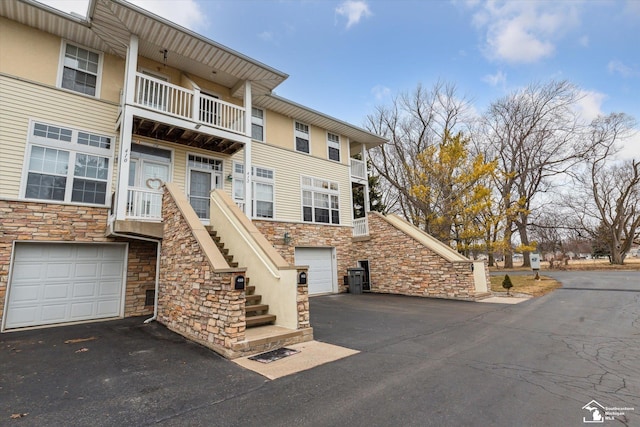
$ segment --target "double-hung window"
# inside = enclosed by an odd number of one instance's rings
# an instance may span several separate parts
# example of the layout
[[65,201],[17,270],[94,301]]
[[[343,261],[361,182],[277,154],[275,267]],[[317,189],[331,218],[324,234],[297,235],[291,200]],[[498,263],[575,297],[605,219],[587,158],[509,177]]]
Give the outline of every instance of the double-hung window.
[[43,123],[33,123],[29,137],[23,192],[23,196],[28,199],[45,200],[103,205],[106,203],[108,184],[111,169],[112,151],[112,137]]
[[295,130],[294,134],[295,138],[295,147],[296,151],[307,153],[307,155],[310,151],[309,126],[305,124],[295,121]]
[[[274,218],[274,170],[261,167],[252,167],[252,198],[251,213],[254,218]],[[242,163],[234,162],[233,168],[233,193],[235,202],[240,206],[244,206],[245,201],[244,180],[244,166]]]
[[63,42],[63,54],[61,63],[60,80],[60,87],[88,95],[96,96],[99,87],[101,62],[101,54],[66,42]]
[[273,170],[260,167],[252,167],[253,177],[252,181],[253,191],[253,216],[257,218],[274,218],[274,174]]
[[338,184],[334,182],[310,177],[302,176],[302,193],[303,221],[308,222],[335,224],[339,224],[339,195]]
[[340,161],[340,139],[339,135],[328,132],[327,135],[328,156],[329,160]]
[[264,142],[264,110],[258,108],[252,107],[251,127],[251,135],[252,139],[259,141]]

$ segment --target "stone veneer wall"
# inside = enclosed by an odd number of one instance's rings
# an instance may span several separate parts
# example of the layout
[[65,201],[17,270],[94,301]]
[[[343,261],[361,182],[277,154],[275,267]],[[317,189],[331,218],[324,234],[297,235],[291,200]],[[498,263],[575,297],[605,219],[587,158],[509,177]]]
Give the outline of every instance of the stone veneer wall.
[[449,262],[390,224],[380,214],[370,213],[368,217],[370,236],[369,240],[353,242],[353,253],[356,259],[369,260],[371,292],[398,294],[416,296],[470,300],[474,299],[475,287],[471,263],[461,262]]
[[[2,317],[8,281],[9,267],[13,241],[42,241],[89,243],[122,242],[126,240],[109,238],[105,236],[108,214],[107,208],[35,202],[0,200],[0,318]],[[155,270],[156,246],[153,242],[130,241],[129,249],[125,303],[125,317],[153,313],[153,307],[145,307],[144,303],[145,291],[155,287]]]
[[158,321],[177,333],[208,347],[228,357],[236,356],[234,349],[245,337],[245,297],[244,290],[234,290],[233,281],[236,274],[231,272],[216,273],[199,244],[171,195],[165,190],[163,198],[162,212],[164,220],[164,235],[161,254],[158,317]]
[[[357,259],[352,254],[352,228],[347,227],[297,223],[278,222],[263,220],[252,220],[258,229],[280,253],[288,263],[295,264],[295,247],[335,247],[336,251],[338,288],[339,292],[344,292],[348,289],[343,280],[343,276],[347,275],[347,268],[357,266]],[[284,244],[283,237],[285,232],[289,233],[291,239],[289,244]]]

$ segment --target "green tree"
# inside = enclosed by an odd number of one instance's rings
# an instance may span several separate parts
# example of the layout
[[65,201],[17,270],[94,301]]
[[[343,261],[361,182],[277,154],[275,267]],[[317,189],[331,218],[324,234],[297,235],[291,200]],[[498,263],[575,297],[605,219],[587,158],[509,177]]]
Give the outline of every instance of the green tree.
[[502,283],[502,287],[506,289],[507,291],[507,295],[510,295],[510,290],[513,286],[512,282],[509,276],[510,275],[505,275],[505,277]]
[[433,236],[446,243],[454,242],[458,251],[468,255],[474,244],[483,239],[486,227],[482,222],[483,214],[491,209],[492,199],[489,184],[491,175],[495,172],[497,163],[493,161],[487,162],[482,154],[472,155],[469,149],[469,140],[460,132],[452,136],[447,130],[440,143],[426,148],[416,156],[415,168],[410,178],[412,184],[410,190],[412,196],[429,208],[422,210],[426,214],[416,221],[424,221],[423,228]]
[[[369,211],[374,211],[382,213],[386,213],[386,206],[383,199],[383,194],[380,181],[380,177],[371,173],[368,177],[369,197]],[[365,216],[364,207],[364,186],[360,185],[357,185],[352,187],[354,218],[361,218]],[[371,170],[371,166],[368,162],[368,170]]]

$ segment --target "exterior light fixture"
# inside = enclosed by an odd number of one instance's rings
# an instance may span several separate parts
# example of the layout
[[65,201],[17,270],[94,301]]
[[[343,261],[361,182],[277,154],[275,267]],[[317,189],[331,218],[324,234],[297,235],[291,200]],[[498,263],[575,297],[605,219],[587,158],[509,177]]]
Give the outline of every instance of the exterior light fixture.
[[286,232],[285,232],[283,236],[283,242],[286,246],[287,245],[291,242],[291,238],[290,233]]

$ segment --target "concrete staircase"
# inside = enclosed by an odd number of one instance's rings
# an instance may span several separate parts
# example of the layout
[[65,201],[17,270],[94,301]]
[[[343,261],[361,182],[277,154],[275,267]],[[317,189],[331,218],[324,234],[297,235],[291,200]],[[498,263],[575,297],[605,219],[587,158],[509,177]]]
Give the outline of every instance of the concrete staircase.
[[[248,328],[274,324],[276,320],[276,316],[268,313],[269,307],[267,304],[261,304],[262,296],[255,293],[255,286],[250,285],[250,278],[246,277],[245,290],[246,300],[245,307],[246,327]],[[238,267],[238,262],[233,261],[233,255],[230,254],[228,249],[224,247],[224,244],[211,225],[206,227],[209,234],[216,245],[227,261],[230,267]]]

